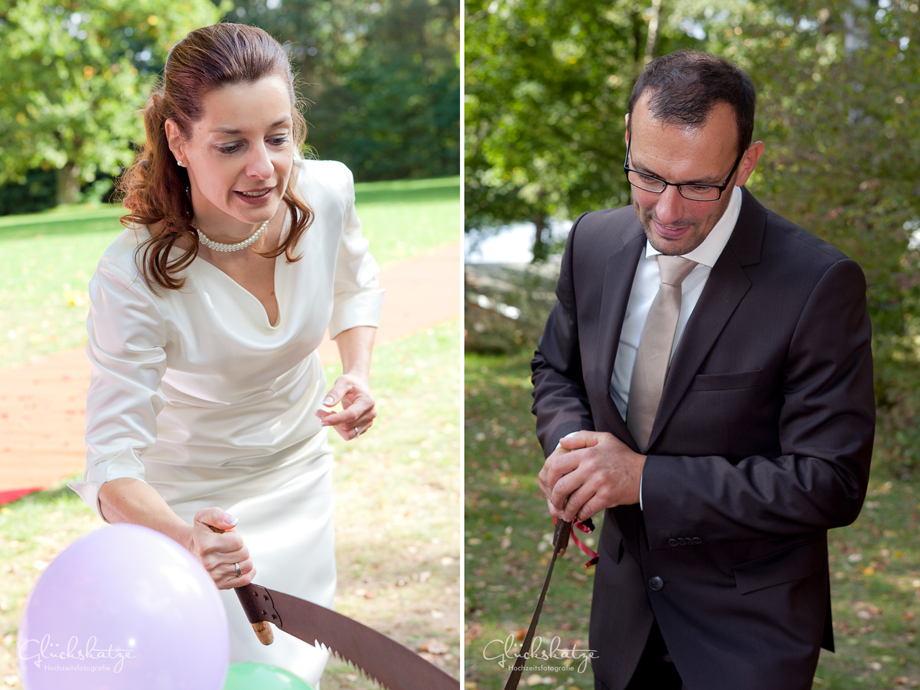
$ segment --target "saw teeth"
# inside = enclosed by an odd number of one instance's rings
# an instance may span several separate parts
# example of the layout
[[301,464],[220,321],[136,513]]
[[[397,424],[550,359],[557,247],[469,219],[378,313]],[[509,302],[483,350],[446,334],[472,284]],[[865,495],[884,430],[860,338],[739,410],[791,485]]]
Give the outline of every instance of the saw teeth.
[[394,690],[385,685],[378,679],[370,674],[362,667],[343,656],[335,650],[314,639],[314,646],[320,648],[359,672],[364,677],[375,685],[383,690]]

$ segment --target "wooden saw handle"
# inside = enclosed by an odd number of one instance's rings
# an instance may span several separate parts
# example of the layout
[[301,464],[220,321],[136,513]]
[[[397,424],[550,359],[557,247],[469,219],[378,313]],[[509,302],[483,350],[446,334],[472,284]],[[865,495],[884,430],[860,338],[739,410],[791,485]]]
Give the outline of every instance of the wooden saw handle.
[[[259,621],[257,622],[251,622],[254,631],[261,643],[266,646],[270,645],[274,642],[273,632],[268,621]],[[244,587],[233,588],[242,604],[244,600]],[[208,525],[211,530],[216,533],[225,533],[226,531],[212,525]],[[244,608],[245,611],[245,603]]]

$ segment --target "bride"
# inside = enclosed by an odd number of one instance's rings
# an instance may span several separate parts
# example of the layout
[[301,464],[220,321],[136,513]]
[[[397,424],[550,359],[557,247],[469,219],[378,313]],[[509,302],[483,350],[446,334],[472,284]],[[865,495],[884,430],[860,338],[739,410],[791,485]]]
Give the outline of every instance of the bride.
[[[231,589],[258,579],[259,584],[331,607],[335,583],[329,426],[352,442],[371,428],[376,412],[368,381],[371,353],[382,300],[376,277],[378,269],[361,234],[351,173],[340,163],[300,159],[306,128],[297,103],[289,61],[281,46],[264,31],[243,25],[221,24],[194,30],[171,50],[161,82],[144,109],[147,143],[123,178],[126,229],[104,253],[91,282],[87,351],[93,367],[86,419],[87,462],[82,481],[71,485],[105,521],[144,524],[183,544],[205,567],[224,596],[231,632],[231,661],[257,661],[286,668],[315,685],[328,655],[278,631],[271,647],[260,645]],[[327,328],[338,347],[344,371],[328,391],[316,349]]]

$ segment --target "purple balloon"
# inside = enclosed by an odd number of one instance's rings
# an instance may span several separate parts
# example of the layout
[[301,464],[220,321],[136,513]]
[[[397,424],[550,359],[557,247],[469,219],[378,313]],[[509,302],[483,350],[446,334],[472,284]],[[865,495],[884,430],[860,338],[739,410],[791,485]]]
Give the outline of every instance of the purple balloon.
[[221,690],[229,664],[229,636],[226,614],[213,579],[188,551],[173,540],[156,531],[136,525],[122,524],[103,527],[75,541],[48,565],[29,596],[20,623],[17,646],[24,690]]

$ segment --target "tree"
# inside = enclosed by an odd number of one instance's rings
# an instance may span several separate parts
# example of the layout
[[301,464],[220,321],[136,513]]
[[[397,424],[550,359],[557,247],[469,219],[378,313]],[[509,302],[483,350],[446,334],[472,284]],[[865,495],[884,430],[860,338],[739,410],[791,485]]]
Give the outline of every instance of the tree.
[[624,117],[633,83],[649,58],[680,48],[698,45],[700,41],[662,22],[664,10],[658,2],[647,11],[632,2],[584,2],[580,0],[520,0],[514,3],[471,0],[466,3],[466,230],[527,220],[536,225],[534,259],[544,257],[548,248],[544,236],[549,217],[572,217],[585,210],[627,204],[630,193],[621,168],[625,156]]
[[279,38],[288,39],[288,49],[301,76],[303,94],[313,102],[307,116],[311,126],[308,141],[320,158],[333,158],[347,163],[361,180],[457,175],[459,171],[459,3],[455,0],[400,0],[317,2],[310,0],[244,0],[228,17],[253,22]]
[[912,319],[920,299],[920,274],[916,271],[920,255],[911,241],[913,232],[920,228],[920,142],[915,116],[920,108],[920,27],[915,3],[838,0],[831,2],[744,3],[707,27],[709,47],[738,61],[751,75],[759,89],[757,137],[765,140],[767,149],[754,185],[770,206],[843,250],[862,264],[869,284],[869,306],[878,343],[890,347],[913,333]]
[[130,142],[143,139],[143,125],[135,111],[142,107],[152,82],[153,71],[163,64],[167,50],[192,29],[216,22],[220,14],[210,0],[136,0],[130,4],[113,0],[19,0],[0,14],[0,159],[0,183],[22,181],[29,170],[39,168],[58,170],[58,203],[75,202],[80,184],[93,181],[100,174],[115,175],[134,158]]

